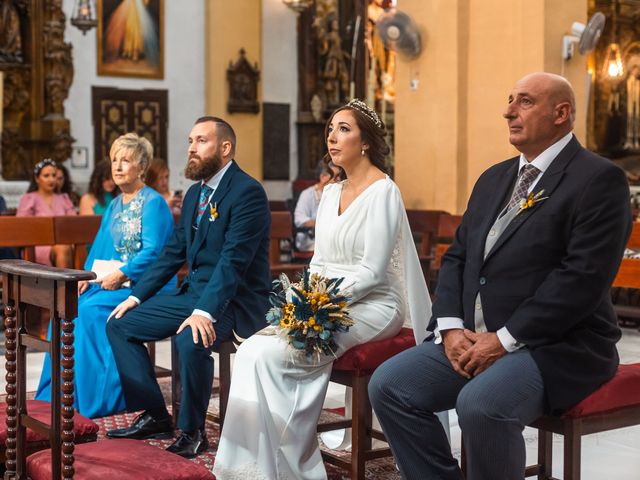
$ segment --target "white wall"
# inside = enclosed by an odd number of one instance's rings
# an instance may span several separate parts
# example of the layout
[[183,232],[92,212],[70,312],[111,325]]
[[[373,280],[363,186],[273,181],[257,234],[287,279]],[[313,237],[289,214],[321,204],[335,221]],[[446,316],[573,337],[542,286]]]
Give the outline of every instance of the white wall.
[[[296,179],[298,173],[297,158],[298,158],[296,125],[298,105],[297,26],[297,14],[283,4],[282,0],[262,0],[263,21],[262,28],[262,53],[261,72],[263,102],[274,103],[285,103],[290,105],[290,180]],[[283,200],[291,197],[291,181],[264,181],[264,185],[270,200]]]
[[114,87],[125,89],[168,89],[169,104],[168,109],[168,160],[171,171],[171,189],[185,189],[192,182],[184,179],[182,172],[186,161],[187,137],[195,119],[204,114],[205,103],[204,80],[204,5],[205,0],[165,0],[164,5],[164,64],[165,74],[163,80],[97,76],[96,28],[84,35],[69,23],[75,0],[63,0],[63,9],[67,17],[66,40],[72,44],[75,75],[69,96],[65,103],[65,116],[71,120],[71,134],[76,140],[75,147],[87,147],[89,151],[89,169],[70,169],[73,179],[81,188],[87,184],[93,168],[94,144],[91,105],[91,86]]

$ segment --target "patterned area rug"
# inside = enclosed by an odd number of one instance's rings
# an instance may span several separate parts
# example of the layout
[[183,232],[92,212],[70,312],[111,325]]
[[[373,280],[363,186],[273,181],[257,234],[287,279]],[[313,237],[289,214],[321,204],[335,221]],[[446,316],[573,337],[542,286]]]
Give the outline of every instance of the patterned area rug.
[[[383,480],[400,479],[400,476],[390,458],[374,460],[367,462],[366,473],[366,478],[369,479]],[[206,430],[210,445],[208,450],[191,461],[212,469],[214,464],[219,440],[219,426],[209,419],[206,423]],[[94,420],[100,425],[100,430],[98,434],[98,440],[105,438],[106,431],[115,428],[121,428],[129,426],[138,414],[132,413],[124,413],[102,418]],[[351,478],[349,472],[329,464],[325,464],[327,471],[329,480],[342,480]],[[172,443],[172,440],[146,440],[145,442],[153,446],[164,449]],[[331,412],[324,412],[321,418],[321,422],[335,415]],[[347,452],[336,452],[342,455],[347,455]]]

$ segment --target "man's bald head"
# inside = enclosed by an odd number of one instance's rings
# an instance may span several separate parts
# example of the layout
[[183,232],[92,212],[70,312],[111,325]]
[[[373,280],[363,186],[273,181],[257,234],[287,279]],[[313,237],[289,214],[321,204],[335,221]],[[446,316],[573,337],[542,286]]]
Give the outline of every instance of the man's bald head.
[[530,161],[572,130],[575,117],[575,97],[570,83],[563,77],[551,73],[537,72],[525,76],[516,83],[509,97],[509,104],[504,114],[509,126],[510,141]]

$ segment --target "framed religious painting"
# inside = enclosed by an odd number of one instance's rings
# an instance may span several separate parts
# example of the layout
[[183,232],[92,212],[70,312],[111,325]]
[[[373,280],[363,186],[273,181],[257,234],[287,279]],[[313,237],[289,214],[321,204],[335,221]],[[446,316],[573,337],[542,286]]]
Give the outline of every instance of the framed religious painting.
[[164,75],[164,0],[96,0],[98,22],[97,41],[98,56],[97,75],[163,79]]

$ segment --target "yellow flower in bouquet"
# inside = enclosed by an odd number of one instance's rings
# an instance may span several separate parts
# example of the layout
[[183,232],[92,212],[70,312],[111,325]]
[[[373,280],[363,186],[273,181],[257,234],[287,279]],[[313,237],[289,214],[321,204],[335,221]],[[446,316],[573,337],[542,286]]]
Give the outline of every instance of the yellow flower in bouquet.
[[279,334],[295,349],[303,351],[308,355],[317,354],[335,354],[337,347],[334,337],[336,332],[346,332],[353,324],[353,320],[349,317],[348,306],[350,297],[339,289],[344,278],[330,279],[317,274],[311,274],[306,269],[302,275],[301,280],[297,283],[291,283],[286,275],[282,274],[278,280],[274,281],[274,291],[271,295],[270,299],[272,307],[267,313],[266,317],[268,322],[277,329]]

